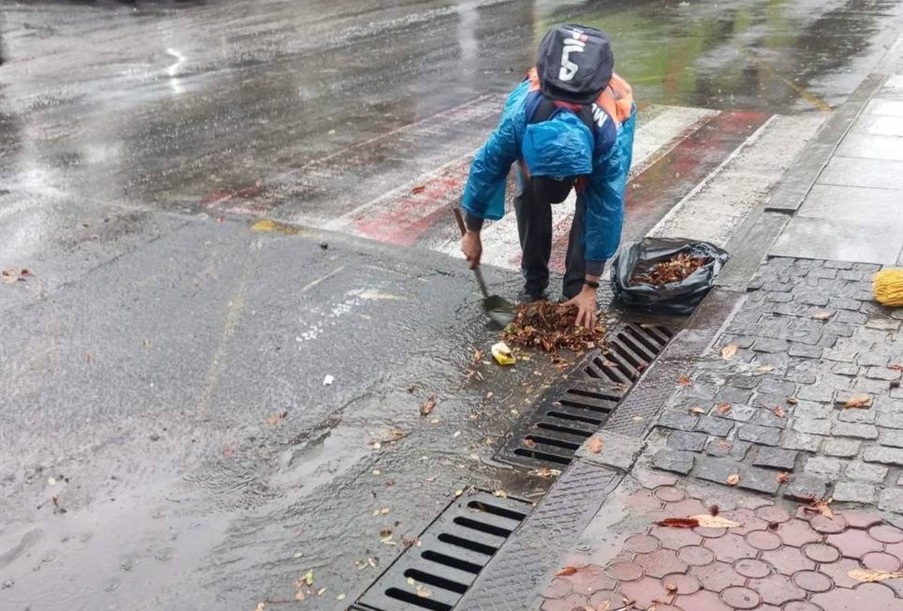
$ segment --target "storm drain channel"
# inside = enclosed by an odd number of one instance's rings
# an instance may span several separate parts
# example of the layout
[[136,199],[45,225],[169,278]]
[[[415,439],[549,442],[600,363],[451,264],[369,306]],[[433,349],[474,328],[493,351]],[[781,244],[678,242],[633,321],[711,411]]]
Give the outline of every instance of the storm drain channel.
[[361,611],[409,611],[421,609],[436,611],[448,611],[452,609],[509,536],[522,522],[533,506],[529,502],[511,498],[499,498],[487,492],[479,491],[458,498],[431,523],[419,538],[419,543],[408,548],[370,587],[350,609]]
[[593,351],[584,358],[567,380],[551,387],[538,401],[536,410],[526,418],[520,428],[498,452],[494,458],[508,463],[531,467],[560,469],[570,464],[577,450],[587,438],[602,428],[626,392],[661,352],[674,335],[673,331],[663,326],[651,324],[628,323],[606,338],[606,349]]

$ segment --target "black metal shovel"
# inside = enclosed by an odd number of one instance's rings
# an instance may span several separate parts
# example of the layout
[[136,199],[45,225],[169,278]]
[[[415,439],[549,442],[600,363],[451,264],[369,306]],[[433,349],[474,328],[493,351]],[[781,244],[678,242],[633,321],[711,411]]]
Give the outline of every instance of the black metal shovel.
[[[483,297],[482,305],[489,318],[500,327],[504,327],[513,321],[515,313],[515,306],[500,296],[489,294],[488,290],[479,265],[472,268]],[[453,211],[462,236],[467,232],[461,212],[457,207],[453,207]]]

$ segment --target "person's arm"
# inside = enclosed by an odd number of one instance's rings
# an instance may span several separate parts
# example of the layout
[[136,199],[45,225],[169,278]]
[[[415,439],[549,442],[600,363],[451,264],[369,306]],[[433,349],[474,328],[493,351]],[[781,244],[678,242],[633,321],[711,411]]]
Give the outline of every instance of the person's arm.
[[606,261],[616,253],[619,245],[623,222],[626,184],[632,157],[632,147],[636,116],[634,111],[617,132],[614,143],[600,151],[594,171],[581,195],[586,205],[584,230],[585,258],[585,283],[583,289],[571,302],[578,307],[577,324],[591,329],[596,324],[596,292]]
[[485,219],[498,220],[504,215],[505,190],[510,166],[518,160],[524,120],[524,105],[530,82],[525,81],[512,92],[508,99],[500,123],[474,157],[462,199],[466,232],[461,241],[461,249],[472,268],[479,264],[482,251],[480,233]]

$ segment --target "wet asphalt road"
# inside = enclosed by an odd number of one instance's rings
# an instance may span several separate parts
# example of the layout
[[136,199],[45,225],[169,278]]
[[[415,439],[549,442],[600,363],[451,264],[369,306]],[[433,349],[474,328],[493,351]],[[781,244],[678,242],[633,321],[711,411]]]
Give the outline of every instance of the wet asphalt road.
[[[0,598],[4,609],[253,609],[260,600],[290,601],[295,579],[310,568],[323,595],[297,604],[297,608],[344,608],[401,549],[380,543],[380,529],[392,528],[398,539],[418,534],[457,490],[473,485],[536,497],[548,482],[491,463],[494,450],[554,371],[543,358],[521,364],[513,373],[481,365],[484,381],[464,377],[474,346],[487,347],[494,334],[483,325],[470,277],[458,263],[435,253],[390,247],[311,229],[295,235],[250,231],[251,221],[265,215],[322,227],[387,191],[478,146],[493,121],[482,119],[411,139],[399,130],[486,95],[507,92],[531,60],[536,43],[549,24],[567,19],[602,26],[614,37],[618,69],[633,82],[640,102],[793,114],[823,112],[845,100],[900,31],[901,2],[879,1],[557,3],[504,1],[354,3],[267,1],[10,3],[3,5],[0,87],[0,267],[30,269],[33,279],[0,288]],[[498,290],[513,295],[518,283],[510,273],[486,270]],[[434,414],[421,418],[418,406],[433,394],[440,399]]]

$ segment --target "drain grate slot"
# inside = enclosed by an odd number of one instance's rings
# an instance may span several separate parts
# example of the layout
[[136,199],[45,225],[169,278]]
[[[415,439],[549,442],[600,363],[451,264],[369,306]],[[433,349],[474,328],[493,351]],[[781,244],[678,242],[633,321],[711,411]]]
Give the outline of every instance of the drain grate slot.
[[468,589],[469,584],[460,583],[423,571],[415,569],[410,569],[404,572],[404,576],[426,584],[436,586],[443,589],[462,594]]
[[[508,537],[526,517],[532,506],[529,502],[511,498],[498,498],[487,492],[479,491],[470,495],[458,498],[441,513],[418,538],[420,545],[411,547],[401,554],[355,603],[352,608],[361,611],[411,611],[419,609],[434,611],[450,611]],[[429,590],[429,597],[418,595],[418,586],[422,595],[424,587]],[[415,582],[414,587],[409,583],[408,578]]]
[[394,588],[390,588],[386,591],[386,595],[399,601],[417,608],[428,609],[435,611],[450,611],[454,606],[439,601],[432,598],[422,597],[415,592],[411,592]]
[[659,325],[628,323],[608,336],[605,351],[593,351],[577,366],[570,376],[578,379],[567,380],[549,389],[537,402],[534,411],[523,420],[520,429],[521,433],[512,436],[496,455],[496,459],[518,465],[541,468],[566,466],[571,462],[576,451],[588,437],[605,425],[607,420],[632,384],[637,381],[675,334],[671,330]]
[[485,545],[475,541],[471,541],[451,534],[443,533],[438,536],[439,540],[450,545],[454,545],[485,555],[492,556],[498,549],[494,547]]

